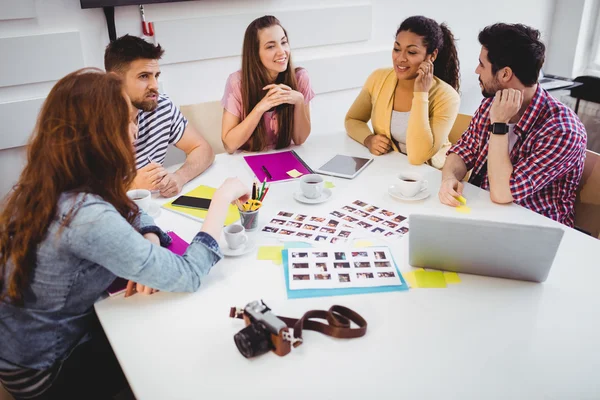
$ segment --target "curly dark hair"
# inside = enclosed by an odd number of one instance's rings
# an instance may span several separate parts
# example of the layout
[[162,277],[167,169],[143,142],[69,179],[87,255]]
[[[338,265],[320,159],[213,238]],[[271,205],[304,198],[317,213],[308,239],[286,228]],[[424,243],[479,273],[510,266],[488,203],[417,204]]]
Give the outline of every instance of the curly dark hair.
[[397,31],[396,36],[403,31],[409,31],[423,38],[423,42],[427,48],[427,54],[431,54],[437,49],[439,54],[434,62],[434,75],[447,83],[459,92],[460,84],[460,68],[454,36],[446,24],[438,24],[435,20],[422,16],[412,16],[403,21]]

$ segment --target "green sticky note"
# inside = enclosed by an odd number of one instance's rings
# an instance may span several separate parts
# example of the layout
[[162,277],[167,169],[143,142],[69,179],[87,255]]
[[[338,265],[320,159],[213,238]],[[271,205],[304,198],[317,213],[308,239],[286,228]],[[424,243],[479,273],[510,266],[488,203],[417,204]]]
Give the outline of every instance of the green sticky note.
[[324,187],[327,188],[333,188],[336,186],[332,183],[334,182],[326,181],[324,183]]
[[456,284],[461,282],[459,275],[455,272],[444,272],[444,277],[446,281],[446,283],[451,284]]
[[362,247],[369,247],[373,246],[373,243],[371,241],[365,240],[355,240],[353,244],[353,247],[357,248]]
[[299,177],[299,176],[303,175],[302,173],[295,169],[291,170],[286,172],[290,177],[295,178]]
[[447,288],[446,280],[442,271],[413,271],[419,288]]
[[285,248],[282,246],[264,246],[259,248],[258,253],[257,260],[268,260],[272,261],[276,264],[281,265],[282,263],[282,256],[281,251]]
[[285,249],[294,248],[311,248],[313,247],[312,244],[304,242],[284,242],[284,247]]
[[402,275],[407,283],[409,287],[413,288],[417,288],[420,286],[418,286],[416,278],[413,271],[409,272],[403,272]]

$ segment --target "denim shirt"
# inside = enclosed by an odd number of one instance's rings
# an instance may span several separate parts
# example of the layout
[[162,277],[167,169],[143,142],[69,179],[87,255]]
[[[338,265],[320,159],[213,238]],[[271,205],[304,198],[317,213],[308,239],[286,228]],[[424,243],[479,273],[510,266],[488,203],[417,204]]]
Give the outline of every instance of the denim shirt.
[[[170,237],[154,225],[154,221],[145,212],[139,215],[136,222],[137,230],[124,219],[113,206],[96,195],[81,193],[63,193],[58,201],[56,218],[50,224],[47,235],[38,247],[36,264],[31,276],[29,289],[24,293],[24,306],[14,306],[7,302],[0,302],[0,370],[10,370],[22,368],[44,370],[67,358],[74,347],[86,340],[94,304],[117,276],[135,281],[159,290],[175,292],[190,292],[198,290],[202,279],[222,257],[218,244],[209,234],[198,232],[184,255],[180,256],[145,239],[142,234],[152,232],[158,234],[162,247],[170,244]],[[70,222],[64,226],[67,215],[75,208],[75,213]],[[12,267],[10,262],[5,271],[5,280],[11,275]]]

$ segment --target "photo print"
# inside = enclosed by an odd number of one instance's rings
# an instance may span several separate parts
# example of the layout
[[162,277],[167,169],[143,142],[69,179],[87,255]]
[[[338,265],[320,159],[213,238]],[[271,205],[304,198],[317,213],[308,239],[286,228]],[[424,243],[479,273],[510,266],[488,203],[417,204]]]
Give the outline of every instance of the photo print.
[[332,250],[309,249],[303,248],[293,249],[287,249],[289,256],[288,281],[290,290],[308,289],[351,288],[403,285],[400,274],[393,262],[389,248],[382,246],[373,247]]
[[335,219],[317,216],[312,216],[305,214],[298,214],[287,211],[279,211],[262,229],[263,232],[272,234],[275,236],[294,236],[298,238],[302,241],[331,243],[344,242],[348,240],[352,234],[353,226],[341,224],[343,223]]
[[356,228],[361,228],[377,235],[380,235],[389,240],[393,240],[401,238],[408,230],[406,216],[400,214],[396,211],[370,204],[362,200],[354,200],[352,204],[343,206],[338,209],[331,212],[330,214],[342,222]]

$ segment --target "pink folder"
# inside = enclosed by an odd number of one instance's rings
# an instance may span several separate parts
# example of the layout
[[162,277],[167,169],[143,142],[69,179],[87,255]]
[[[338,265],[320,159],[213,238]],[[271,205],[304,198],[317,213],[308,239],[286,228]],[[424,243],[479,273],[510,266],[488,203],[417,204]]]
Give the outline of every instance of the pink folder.
[[[172,243],[166,248],[178,255],[183,255],[189,246],[190,245],[186,242],[175,233],[170,231],[166,233],[172,238]],[[123,278],[117,277],[113,282],[108,288],[107,291],[111,297],[125,291],[127,284],[128,280]]]
[[246,162],[252,170],[261,183],[266,179],[267,182],[274,182],[294,179],[286,173],[294,169],[303,174],[312,174],[313,170],[309,167],[295,151],[291,150],[274,153],[262,154],[246,156],[244,158]]

